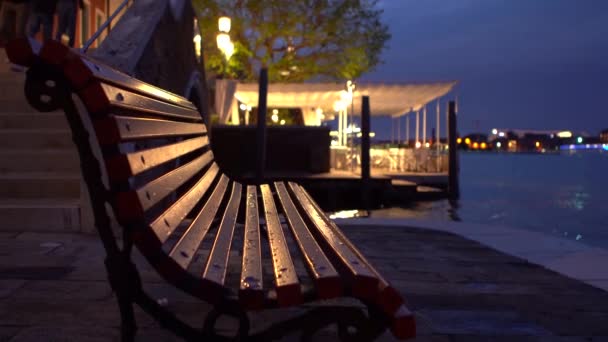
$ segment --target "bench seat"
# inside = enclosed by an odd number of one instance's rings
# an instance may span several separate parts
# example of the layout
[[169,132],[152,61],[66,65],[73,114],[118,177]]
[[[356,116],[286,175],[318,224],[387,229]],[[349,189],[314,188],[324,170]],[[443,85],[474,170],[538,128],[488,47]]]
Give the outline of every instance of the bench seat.
[[[376,311],[398,339],[415,337],[414,316],[407,308],[403,298],[324,213],[302,186],[295,183],[276,182],[271,184],[247,185],[231,180],[214,160],[206,127],[196,107],[185,98],[140,81],[51,40],[40,47],[32,40],[19,40],[9,44],[8,55],[12,62],[30,67],[28,81],[37,92],[25,90],[30,102],[40,110],[50,109],[59,93],[58,87],[67,87],[70,94],[75,94],[80,116],[92,126],[92,139],[102,153],[102,176],[107,178],[106,191],[102,193],[88,182],[92,201],[109,202],[116,218],[123,229],[124,239],[132,243],[163,278],[180,289],[217,307],[237,308],[246,312],[293,306],[311,302],[343,297],[356,298]],[[86,151],[80,150],[83,173],[88,166]],[[83,134],[72,125],[74,137]]]

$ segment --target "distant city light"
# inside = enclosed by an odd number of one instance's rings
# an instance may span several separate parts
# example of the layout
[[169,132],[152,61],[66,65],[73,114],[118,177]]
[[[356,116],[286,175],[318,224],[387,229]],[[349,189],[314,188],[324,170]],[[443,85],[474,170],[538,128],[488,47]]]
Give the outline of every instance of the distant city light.
[[281,120],[280,121],[280,125],[285,125],[286,121],[283,119]]
[[417,141],[415,145],[416,148],[420,148],[421,146],[421,142],[419,141]]
[[497,135],[498,134],[498,130],[497,129],[493,129],[492,132],[492,134]]
[[498,136],[499,134],[499,137],[504,137],[505,135],[505,133],[503,132],[499,132]]
[[583,144],[583,138],[579,136],[577,139],[577,143],[581,144],[582,142]]
[[479,146],[478,142],[474,142],[472,146],[474,150],[475,149],[478,149],[479,147]]
[[457,138],[457,144],[461,144],[462,140],[461,138]]
[[557,132],[557,137],[562,138],[571,138],[572,136],[572,132],[568,131]]
[[247,105],[243,103],[242,102],[239,106],[240,109],[244,111],[247,110]]
[[481,149],[486,149],[487,148],[487,144],[484,142],[483,141],[480,145]]
[[536,141],[535,143],[535,147],[538,148],[540,148],[541,145],[539,141]]
[[276,123],[277,121],[278,123],[279,118],[277,114],[273,113],[271,117],[271,120]]
[[426,142],[425,145],[425,147],[429,148],[430,147],[430,143],[428,142]]
[[501,148],[502,145],[501,142],[497,142],[496,145],[497,148]]
[[470,138],[465,138],[465,144],[468,145],[472,142],[471,141]]

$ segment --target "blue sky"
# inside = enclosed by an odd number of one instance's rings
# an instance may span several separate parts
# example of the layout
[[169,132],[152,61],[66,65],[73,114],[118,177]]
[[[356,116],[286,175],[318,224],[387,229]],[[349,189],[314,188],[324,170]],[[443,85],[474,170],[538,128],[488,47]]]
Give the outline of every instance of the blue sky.
[[[608,128],[608,0],[382,0],[383,16],[393,36],[383,56],[384,64],[361,78],[367,81],[405,82],[410,81],[459,80],[460,84],[456,93],[459,100],[459,132],[466,133],[477,131],[487,131],[494,127],[533,129],[569,129],[597,134],[601,129]],[[390,137],[387,120],[375,122],[374,130],[382,131],[384,137]]]

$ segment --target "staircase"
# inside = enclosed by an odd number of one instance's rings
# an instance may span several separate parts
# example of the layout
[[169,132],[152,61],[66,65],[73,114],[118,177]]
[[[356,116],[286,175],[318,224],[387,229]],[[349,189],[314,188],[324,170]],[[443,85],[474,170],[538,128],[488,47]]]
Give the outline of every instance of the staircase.
[[4,50],[0,48],[0,231],[82,231],[81,196],[81,179],[77,152],[71,140],[71,135],[65,118],[62,112],[40,113],[29,106],[24,96],[24,87],[25,73],[11,71]]

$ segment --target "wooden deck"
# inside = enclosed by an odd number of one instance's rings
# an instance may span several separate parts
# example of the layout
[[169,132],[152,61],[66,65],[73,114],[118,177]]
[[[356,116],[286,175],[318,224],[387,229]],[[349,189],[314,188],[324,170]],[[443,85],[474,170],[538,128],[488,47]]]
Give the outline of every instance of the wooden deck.
[[[371,209],[421,200],[433,200],[445,197],[445,190],[447,186],[447,174],[440,174],[394,173],[388,174],[381,170],[373,169],[369,183],[369,195],[363,198],[362,184],[360,175],[355,172],[340,170],[332,170],[331,172],[314,174],[299,172],[269,172],[265,174],[264,182],[283,181],[294,181],[303,185],[313,196],[325,210],[331,211],[347,209],[364,209],[365,200],[369,203]],[[253,182],[256,177],[252,174],[248,174],[239,180],[246,182]]]

